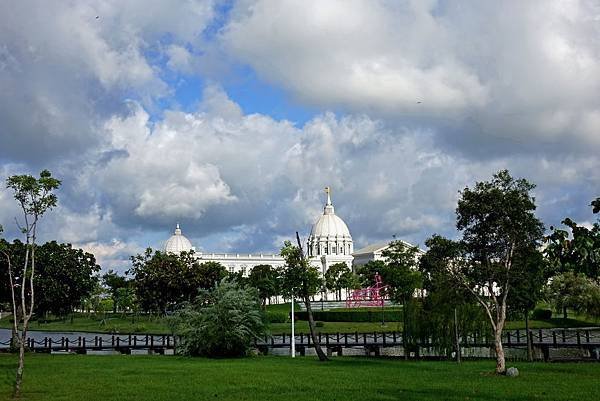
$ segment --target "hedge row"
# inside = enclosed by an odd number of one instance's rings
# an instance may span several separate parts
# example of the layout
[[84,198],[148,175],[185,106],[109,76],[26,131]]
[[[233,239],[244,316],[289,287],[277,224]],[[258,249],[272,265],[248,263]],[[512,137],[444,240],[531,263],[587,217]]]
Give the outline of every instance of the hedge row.
[[532,314],[532,319],[537,320],[548,320],[552,318],[552,310],[548,309],[535,308]]
[[285,323],[289,321],[289,317],[288,313],[279,311],[266,311],[265,316],[266,321],[269,323]]
[[[313,317],[315,321],[334,322],[382,322],[382,311],[378,310],[366,309],[367,310],[351,311],[313,311]],[[387,322],[395,321],[393,322],[402,321],[402,310],[395,310],[393,311],[387,311],[383,312],[383,317]],[[299,320],[308,320],[307,311],[300,311],[295,313],[296,318]]]

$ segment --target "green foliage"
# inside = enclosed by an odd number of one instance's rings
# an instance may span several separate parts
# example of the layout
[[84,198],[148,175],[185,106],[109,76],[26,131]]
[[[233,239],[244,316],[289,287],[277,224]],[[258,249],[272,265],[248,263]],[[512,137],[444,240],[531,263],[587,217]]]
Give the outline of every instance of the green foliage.
[[600,212],[600,197],[597,198],[591,202],[590,207],[591,205],[593,209],[593,213],[595,213],[595,214]]
[[[123,310],[128,306],[130,299],[134,294],[132,294],[133,290],[133,283],[128,280],[126,276],[122,276],[112,270],[110,270],[102,276],[102,284],[107,290],[110,296],[113,300],[113,313],[116,313],[118,309]],[[126,297],[123,299],[120,297]]]
[[[492,296],[488,299],[478,298],[495,315],[497,304],[501,309],[505,293],[508,293],[518,269],[526,267],[527,263],[520,263],[516,260],[525,256],[533,249],[537,248],[543,232],[543,225],[534,214],[536,208],[534,199],[529,192],[536,186],[524,179],[513,179],[507,170],[502,170],[493,176],[491,181],[477,182],[474,189],[466,188],[462,191],[456,212],[457,216],[457,228],[463,231],[462,243],[465,251],[463,259],[466,263],[457,263],[454,268],[455,277],[472,290],[484,288]],[[496,304],[494,294],[499,294]],[[499,321],[503,320],[498,313]]]
[[[218,262],[211,261],[202,263],[196,268],[195,263],[190,263],[189,258],[195,259],[192,251],[187,255],[183,256],[186,260],[191,274],[190,283],[191,286],[196,286],[203,289],[210,289],[214,287],[227,276],[226,268]],[[197,284],[193,281],[196,280]]]
[[390,242],[390,246],[382,252],[382,256],[386,259],[386,267],[381,273],[383,282],[389,286],[388,297],[393,301],[398,303],[405,302],[413,297],[415,290],[421,286],[422,280],[421,273],[417,270],[418,262],[417,256],[418,254],[418,247],[410,246],[398,240]]
[[465,249],[462,243],[445,238],[438,235],[434,235],[425,242],[429,250],[420,258],[419,267],[424,279],[423,286],[427,294],[423,301],[421,316],[417,319],[420,323],[418,330],[421,336],[431,337],[440,351],[449,355],[456,347],[456,335],[461,336],[477,331],[482,331],[487,328],[486,323],[487,318],[466,287],[457,281],[450,272],[463,261]]
[[248,281],[249,285],[257,289],[263,308],[266,304],[266,300],[271,297],[278,295],[280,286],[279,279],[279,272],[270,265],[258,265],[253,267],[248,277]]
[[[58,315],[65,315],[69,313],[91,295],[98,280],[95,274],[101,269],[96,263],[93,255],[80,249],[74,248],[69,244],[62,244],[52,241],[36,247],[36,268],[34,280],[34,289],[36,297],[34,308],[35,314],[42,315],[49,312]],[[17,240],[10,244],[0,239],[0,246],[6,254],[10,256],[13,264],[23,265],[27,251],[27,245]],[[0,300],[10,303],[10,289],[9,285],[7,259],[0,257]]]
[[323,281],[319,272],[316,268],[310,265],[306,259],[302,257],[301,249],[292,245],[290,241],[285,241],[284,246],[281,250],[281,255],[286,261],[286,265],[282,273],[281,280],[281,287],[283,296],[289,296],[293,294],[297,297],[301,297],[306,299],[320,291],[323,286]]
[[[34,216],[35,220],[49,210],[56,206],[57,202],[57,196],[52,192],[60,187],[62,181],[53,178],[48,170],[43,170],[40,174],[40,178],[37,179],[30,175],[17,175],[7,178],[6,183],[6,187],[14,191],[14,197],[20,205],[25,215]],[[23,232],[27,234],[29,229],[35,229],[35,225],[38,221],[31,221],[34,227],[22,227],[27,231]]]
[[337,300],[341,299],[341,290],[344,288],[348,288],[347,286],[351,281],[351,271],[346,263],[340,262],[332,265],[328,268],[324,276],[326,288],[330,291],[335,292]]
[[266,322],[271,323],[284,323],[288,322],[289,318],[289,314],[285,312],[275,311],[266,311],[265,314],[265,318]]
[[558,273],[561,272],[572,271],[578,273],[582,273],[593,279],[599,280],[600,276],[600,223],[595,223],[591,229],[578,225],[570,219],[567,218],[561,222],[570,229],[573,238],[570,238],[569,231],[551,227],[552,233],[545,238],[546,245],[545,254],[553,270]]
[[397,303],[401,303],[411,299],[416,289],[420,287],[422,283],[422,278],[420,273],[417,269],[418,263],[418,247],[410,246],[401,241],[392,241],[387,249],[381,253],[385,260],[370,261],[359,268],[358,273],[362,286],[372,286],[375,281],[375,274],[379,273],[382,279],[383,283],[389,286],[388,294],[386,294],[391,300]]
[[323,328],[324,326],[324,322],[320,321],[316,321],[315,324],[315,326],[319,328]]
[[199,288],[208,289],[213,287],[227,275],[226,269],[220,264],[216,262],[207,262],[200,264],[192,252],[183,252],[179,255],[148,249],[144,254],[131,257],[132,263],[133,284],[135,289],[135,295],[142,310],[166,313],[170,309],[174,309],[182,303],[192,301],[197,294]]
[[553,277],[550,283],[546,288],[546,298],[554,307],[557,312],[563,312],[564,318],[567,318],[567,309],[573,310],[579,313],[586,313],[592,316],[600,316],[597,309],[600,309],[600,286],[595,281],[588,278],[583,274],[568,271]]
[[508,312],[514,317],[520,316],[532,310],[543,297],[543,293],[544,285],[548,282],[551,272],[549,265],[541,252],[534,248],[520,248],[516,250],[509,284],[511,289],[508,298]]
[[[383,320],[390,322],[397,322],[402,321],[402,317],[403,315],[401,310],[385,310],[383,311],[379,308],[363,308],[365,309],[353,310],[343,310],[339,311],[335,310],[322,311],[318,310],[313,311],[314,320],[329,322],[380,322]],[[294,313],[298,320],[306,320],[308,319],[306,311],[299,311]]]
[[533,310],[532,315],[532,319],[537,320],[548,320],[552,318],[552,310],[548,309],[545,309],[537,308]]
[[375,281],[375,274],[377,273],[382,274],[386,268],[386,263],[382,260],[372,260],[363,265],[358,268],[358,275],[361,287],[368,287],[373,285]]
[[80,306],[83,300],[91,294],[98,280],[96,273],[101,269],[96,263],[94,255],[73,247],[69,244],[59,244],[52,240],[38,248],[37,255],[37,266],[34,286],[37,297],[35,305],[36,312],[40,315],[48,312],[58,315],[64,315],[71,312],[76,307]]
[[223,280],[214,288],[210,290],[201,290],[197,298],[175,314],[171,323],[174,333],[180,340],[179,351],[185,355],[217,357],[244,356],[250,348],[254,340],[262,336],[265,331],[265,326],[260,309],[257,291],[252,288],[242,288],[233,283]]
[[461,262],[454,263],[449,271],[461,284],[470,290],[474,297],[485,310],[494,333],[494,340],[497,357],[496,373],[501,374],[505,372],[505,361],[501,339],[501,333],[507,318],[508,298],[518,270],[521,269],[523,276],[527,278],[526,263],[518,263],[517,259],[523,257],[539,247],[544,228],[542,223],[535,215],[535,200],[530,193],[536,186],[524,179],[514,179],[507,170],[501,170],[488,181],[478,182],[473,189],[465,188],[461,193],[456,211],[457,219],[457,229],[462,231],[462,242],[465,252]]

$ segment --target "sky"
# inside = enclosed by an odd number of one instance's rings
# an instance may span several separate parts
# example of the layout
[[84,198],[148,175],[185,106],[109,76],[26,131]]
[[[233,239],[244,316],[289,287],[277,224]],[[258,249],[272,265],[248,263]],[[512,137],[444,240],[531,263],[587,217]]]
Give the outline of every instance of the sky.
[[[596,1],[520,1],[254,0],[187,0],[183,1],[135,0],[58,1],[24,0],[0,2],[0,179],[16,174],[37,174],[46,168],[62,181],[58,206],[40,222],[40,240],[66,241],[95,254],[103,269],[127,270],[129,257],[149,247],[159,249],[178,223],[198,250],[213,252],[275,252],[298,231],[305,239],[324,206],[323,188],[330,185],[336,212],[349,226],[356,248],[397,237],[421,246],[434,232],[456,238],[455,210],[460,190],[488,179],[501,168],[535,183],[536,213],[548,228],[568,216],[584,225],[597,221],[588,204],[600,194],[600,4]],[[19,237],[14,218],[21,216],[11,193],[2,186],[0,190],[0,220],[8,240]]]

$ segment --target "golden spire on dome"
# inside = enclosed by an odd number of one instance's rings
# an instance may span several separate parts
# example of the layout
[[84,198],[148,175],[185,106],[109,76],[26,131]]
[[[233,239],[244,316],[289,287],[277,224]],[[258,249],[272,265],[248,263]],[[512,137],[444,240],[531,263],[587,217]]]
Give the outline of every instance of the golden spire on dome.
[[331,205],[331,199],[330,195],[331,193],[331,189],[328,185],[326,188],[325,186],[325,192],[327,195],[327,201],[326,205]]

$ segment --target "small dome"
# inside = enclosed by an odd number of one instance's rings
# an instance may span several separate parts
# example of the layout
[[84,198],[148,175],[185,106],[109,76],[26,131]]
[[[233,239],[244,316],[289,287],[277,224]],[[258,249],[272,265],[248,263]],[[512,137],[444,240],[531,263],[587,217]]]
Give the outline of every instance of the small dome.
[[177,225],[174,234],[166,241],[165,245],[164,250],[169,253],[179,254],[182,252],[187,252],[193,249],[191,242],[184,236],[183,237],[182,233],[178,223]]
[[345,222],[339,217],[335,215],[334,208],[331,202],[329,188],[327,188],[327,202],[324,208],[324,212],[313,226],[310,234],[310,238],[333,237],[351,239],[351,235]]

